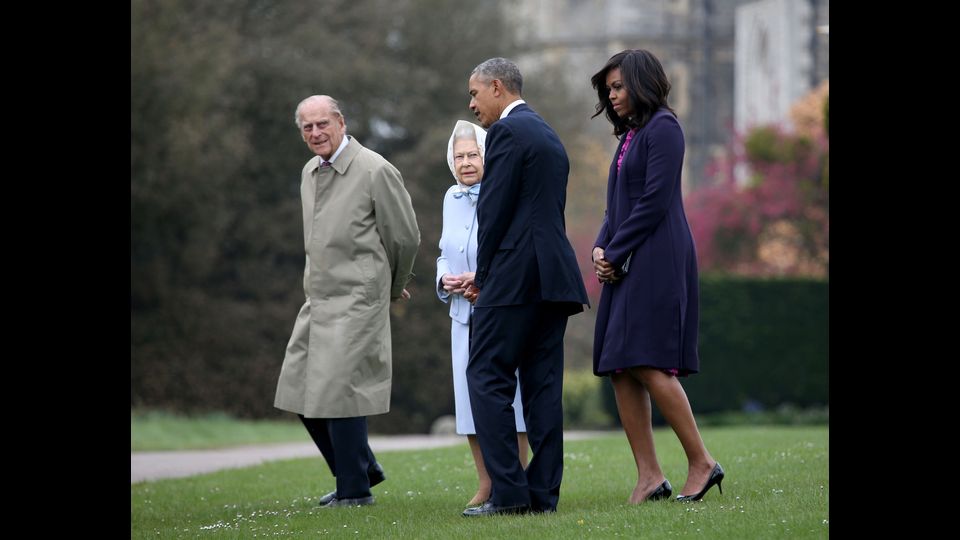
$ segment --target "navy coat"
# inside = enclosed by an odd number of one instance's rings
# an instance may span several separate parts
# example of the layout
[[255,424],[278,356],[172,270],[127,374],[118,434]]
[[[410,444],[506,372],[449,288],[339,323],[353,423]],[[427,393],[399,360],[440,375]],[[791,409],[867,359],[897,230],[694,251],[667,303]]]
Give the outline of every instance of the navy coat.
[[698,349],[699,297],[698,273],[695,246],[681,200],[681,172],[685,145],[681,126],[670,111],[661,108],[632,138],[618,175],[616,161],[626,136],[622,138],[610,167],[607,195],[607,210],[595,245],[605,250],[605,258],[618,268],[629,262],[624,277],[616,283],[603,285],[596,321],[594,348],[594,374],[605,375],[616,369],[637,366],[678,369],[681,376],[699,371]]
[[582,311],[588,300],[574,252],[566,236],[564,212],[569,163],[566,153],[556,132],[526,104],[520,104],[505,117],[492,124],[487,134],[484,179],[478,202],[478,237],[476,285],[481,291],[475,307],[489,307],[527,304],[542,301],[567,303],[566,310],[571,314]]

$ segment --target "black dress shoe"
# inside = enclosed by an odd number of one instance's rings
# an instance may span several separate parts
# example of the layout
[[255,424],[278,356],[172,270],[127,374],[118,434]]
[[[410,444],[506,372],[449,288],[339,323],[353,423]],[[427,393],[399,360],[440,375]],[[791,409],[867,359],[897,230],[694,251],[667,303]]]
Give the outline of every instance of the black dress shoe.
[[[370,488],[384,481],[386,478],[383,470],[379,463],[375,462],[367,470],[368,477],[370,484]],[[319,498],[318,505],[323,506],[327,504],[336,497],[336,491],[332,491]]]
[[556,508],[535,508],[531,506],[528,512],[530,514],[545,514],[556,513]]
[[330,501],[320,506],[322,508],[344,507],[355,506],[364,506],[374,504],[375,500],[373,496],[357,498],[345,498],[341,499],[334,496]]
[[668,498],[672,495],[672,487],[670,483],[665,479],[663,483],[659,485],[656,489],[647,496],[645,500],[650,501]]
[[489,501],[478,507],[473,507],[465,509],[462,514],[465,517],[485,516],[503,514],[523,514],[528,512],[530,508],[528,505],[514,506],[498,506]]
[[318,502],[319,506],[324,506],[336,498],[336,492],[335,490],[326,494],[320,498]]
[[724,478],[725,473],[721,465],[717,462],[714,467],[706,484],[701,491],[696,494],[690,495],[678,495],[676,500],[681,502],[690,501],[699,501],[715,483],[722,495],[722,488],[721,483]]

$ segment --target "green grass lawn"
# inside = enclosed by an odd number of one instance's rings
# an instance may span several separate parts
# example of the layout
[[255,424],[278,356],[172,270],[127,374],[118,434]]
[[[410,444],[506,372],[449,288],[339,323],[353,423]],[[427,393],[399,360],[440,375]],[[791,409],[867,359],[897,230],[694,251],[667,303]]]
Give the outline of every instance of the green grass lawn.
[[[701,431],[711,453],[723,464],[726,472],[722,496],[714,487],[699,504],[662,501],[635,506],[625,504],[636,482],[635,466],[623,434],[565,443],[564,474],[558,513],[549,515],[507,516],[467,519],[459,515],[476,488],[475,470],[467,446],[419,451],[380,452],[378,458],[389,478],[373,489],[377,504],[358,508],[318,509],[315,501],[335,484],[321,457],[281,461],[187,478],[138,483],[131,486],[131,538],[321,538],[436,538],[440,539],[495,538],[649,538],[694,537],[714,539],[777,538],[827,538],[829,534],[828,491],[828,426],[779,427],[706,427]],[[654,430],[658,453],[665,474],[678,493],[686,477],[686,462],[677,439],[668,428]]]
[[293,414],[289,415],[289,420],[244,420],[236,419],[222,413],[212,413],[195,417],[187,417],[159,411],[131,411],[131,451],[181,450],[219,448],[241,445],[292,442],[310,442],[310,438],[302,424]]

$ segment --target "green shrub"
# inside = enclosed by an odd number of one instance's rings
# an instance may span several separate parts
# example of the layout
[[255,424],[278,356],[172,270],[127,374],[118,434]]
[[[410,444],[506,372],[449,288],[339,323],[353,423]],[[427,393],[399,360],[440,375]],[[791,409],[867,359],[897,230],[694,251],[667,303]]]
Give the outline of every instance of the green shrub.
[[613,419],[604,406],[601,388],[603,384],[607,384],[604,379],[595,376],[591,370],[568,370],[564,372],[563,391],[564,427],[578,429],[593,429],[608,428],[613,425]]
[[[812,279],[781,279],[710,276],[701,276],[699,345],[700,373],[680,379],[696,416],[725,412],[770,412],[787,403],[796,410],[818,409],[828,405],[829,327],[829,285],[827,281]],[[605,409],[618,421],[612,389],[608,382],[603,389]],[[660,425],[664,422],[659,410],[654,406],[654,423]],[[781,421],[790,414],[780,414]]]

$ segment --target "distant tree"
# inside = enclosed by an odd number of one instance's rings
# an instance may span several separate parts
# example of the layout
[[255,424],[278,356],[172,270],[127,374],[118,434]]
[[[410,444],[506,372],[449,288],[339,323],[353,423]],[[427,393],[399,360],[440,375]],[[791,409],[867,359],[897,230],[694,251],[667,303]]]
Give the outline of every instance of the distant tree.
[[[735,139],[725,156],[713,161],[706,172],[709,181],[688,196],[686,208],[697,246],[702,271],[762,276],[827,276],[829,268],[829,234],[828,145],[823,112],[828,90],[827,85],[823,85],[797,103],[793,109],[794,130],[789,132],[779,126],[760,126]],[[736,179],[746,171],[746,181]]]
[[423,236],[411,301],[394,307],[394,394],[392,414],[371,418],[371,429],[383,431],[425,431],[436,416],[453,411],[447,314],[432,290],[443,191],[452,181],[445,160],[446,140],[456,119],[470,118],[466,82],[470,69],[487,57],[512,54],[511,30],[500,11],[483,2],[467,3],[439,0],[331,0],[319,3],[248,0],[132,0],[131,9],[131,405],[189,412],[221,410],[242,416],[280,416],[272,404],[277,375],[296,312],[303,299],[301,280],[304,262],[299,188],[301,167],[312,156],[299,137],[293,118],[295,105],[307,95],[325,93],[342,100],[349,133],[399,167],[412,197]]

